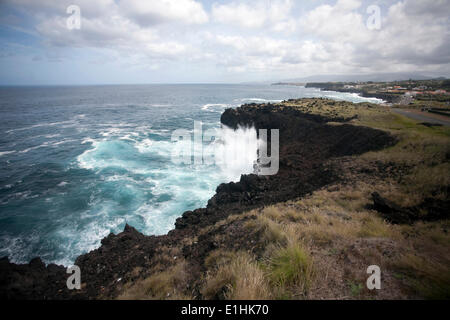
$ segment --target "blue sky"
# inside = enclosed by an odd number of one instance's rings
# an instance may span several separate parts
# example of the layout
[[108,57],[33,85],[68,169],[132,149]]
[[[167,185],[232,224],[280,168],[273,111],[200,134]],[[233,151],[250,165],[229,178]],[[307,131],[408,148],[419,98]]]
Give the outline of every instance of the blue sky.
[[[450,0],[359,1],[355,0],[322,1],[318,0],[214,0],[210,1],[180,0],[0,0],[0,85],[15,85],[157,83],[269,81],[319,75],[413,72],[429,75],[448,76],[450,72],[450,45],[449,16]],[[67,20],[70,15],[66,11],[70,5],[77,5],[81,12],[81,29],[67,29]],[[379,15],[372,10],[379,9]]]

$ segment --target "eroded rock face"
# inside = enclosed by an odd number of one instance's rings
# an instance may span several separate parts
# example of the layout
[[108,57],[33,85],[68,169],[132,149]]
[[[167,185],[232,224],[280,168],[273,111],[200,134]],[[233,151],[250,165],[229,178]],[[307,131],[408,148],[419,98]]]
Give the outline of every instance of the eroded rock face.
[[53,264],[46,266],[39,257],[31,260],[29,264],[17,265],[9,262],[8,258],[5,257],[0,260],[0,299],[69,299],[69,294],[67,290],[63,290],[66,286],[65,268],[61,266],[57,266]]
[[332,182],[337,180],[336,169],[325,163],[329,158],[360,154],[372,150],[378,150],[394,144],[396,140],[386,132],[364,127],[346,124],[338,125],[330,125],[326,123],[331,120],[335,122],[344,122],[350,119],[336,118],[331,119],[317,115],[305,114],[291,107],[280,108],[272,104],[262,105],[251,104],[235,109],[226,109],[221,118],[221,123],[235,129],[239,126],[260,129],[280,129],[280,161],[279,172],[272,176],[242,175],[239,182],[222,184],[217,188],[216,193],[209,201],[206,209],[201,209],[186,213],[177,220],[176,228],[181,229],[193,223],[198,227],[214,223],[230,214],[296,198],[311,192]]
[[[242,175],[239,182],[223,184],[217,187],[216,193],[209,201],[207,207],[185,212],[176,222],[175,229],[163,236],[145,236],[132,227],[127,225],[122,233],[117,235],[111,234],[102,240],[101,247],[79,257],[76,261],[82,272],[82,289],[69,291],[66,286],[67,275],[64,267],[52,265],[45,266],[40,259],[32,260],[28,265],[14,265],[5,258],[0,260],[0,298],[25,299],[91,299],[101,297],[115,297],[121,288],[122,283],[133,281],[133,271],[136,267],[148,269],[158,263],[155,253],[163,246],[178,245],[184,237],[195,237],[199,229],[214,224],[230,215],[271,204],[301,197],[338,179],[337,170],[326,163],[329,158],[357,154],[386,147],[395,143],[395,139],[386,132],[348,124],[336,125],[326,124],[331,120],[335,122],[344,122],[350,120],[342,118],[329,118],[303,113],[291,107],[281,107],[274,105],[260,105],[252,104],[225,111],[220,119],[222,123],[232,128],[240,126],[252,126],[258,129],[280,129],[280,155],[279,172],[272,176]],[[202,235],[194,246],[182,248],[186,259],[195,268],[209,251],[214,249],[213,234]],[[240,244],[246,243],[244,234],[240,234]]]

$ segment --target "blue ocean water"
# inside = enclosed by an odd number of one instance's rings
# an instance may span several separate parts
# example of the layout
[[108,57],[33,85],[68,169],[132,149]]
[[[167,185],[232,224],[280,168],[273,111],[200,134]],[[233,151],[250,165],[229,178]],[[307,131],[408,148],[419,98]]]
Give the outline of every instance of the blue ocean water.
[[0,256],[9,256],[12,262],[25,263],[38,255],[47,263],[70,265],[77,256],[99,247],[101,239],[111,232],[121,232],[126,222],[149,236],[163,234],[173,228],[175,220],[185,211],[205,206],[219,183],[238,180],[241,172],[223,170],[215,165],[203,166],[176,164],[170,158],[172,148],[171,135],[174,130],[182,128],[192,132],[195,121],[202,121],[206,128],[220,127],[220,114],[225,108],[238,106],[244,103],[274,101],[304,97],[326,97],[357,102],[378,100],[362,98],[353,94],[329,92],[290,86],[249,85],[143,85],[52,87],[0,87]]

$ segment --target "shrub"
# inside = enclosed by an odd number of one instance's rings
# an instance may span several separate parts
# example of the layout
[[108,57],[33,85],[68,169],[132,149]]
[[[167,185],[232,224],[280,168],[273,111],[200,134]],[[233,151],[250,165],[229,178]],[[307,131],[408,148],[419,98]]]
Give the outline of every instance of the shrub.
[[226,259],[216,258],[220,255],[216,251],[213,258],[207,260],[211,261],[215,260],[218,264],[208,273],[205,280],[206,280],[201,290],[203,297],[207,299],[265,300],[271,297],[269,288],[264,276],[263,272],[258,266],[255,260],[246,253],[237,253],[231,261],[227,261],[230,255],[225,253]]
[[291,244],[285,248],[280,248],[269,260],[266,267],[271,283],[275,286],[281,289],[286,289],[287,287],[294,286],[299,288],[301,293],[305,294],[309,288],[313,277],[313,264],[312,259],[308,253],[298,244]]

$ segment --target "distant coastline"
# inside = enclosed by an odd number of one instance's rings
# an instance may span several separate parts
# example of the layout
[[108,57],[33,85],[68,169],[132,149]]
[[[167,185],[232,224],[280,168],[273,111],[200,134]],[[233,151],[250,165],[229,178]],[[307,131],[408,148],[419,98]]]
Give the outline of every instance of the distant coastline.
[[331,91],[345,93],[353,93],[357,94],[362,97],[367,98],[374,98],[383,100],[388,103],[395,103],[399,101],[399,98],[400,97],[384,93],[368,92],[361,89],[351,88],[347,88],[341,87],[335,83],[307,83],[285,82],[279,82],[271,84],[275,86],[281,85],[294,86],[299,86],[307,88],[316,88],[322,91]]
[[323,91],[329,91],[350,93],[354,93],[365,98],[374,98],[381,99],[390,104],[410,106],[417,108],[448,108],[450,101],[450,80],[443,78],[423,80],[411,80],[376,82],[372,81],[360,82],[310,82],[306,83],[300,82],[281,82],[271,84],[273,85],[280,85],[303,86],[306,88],[317,88]]

